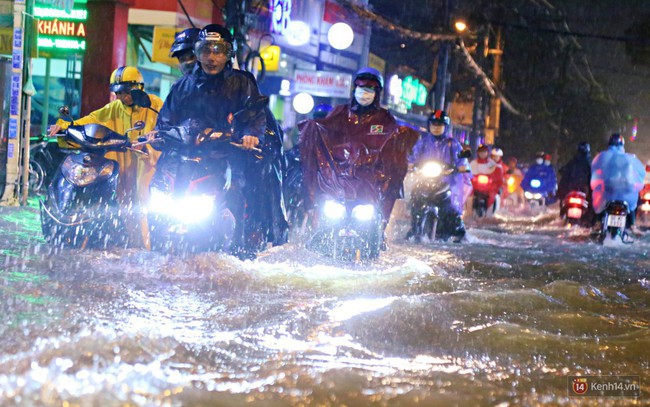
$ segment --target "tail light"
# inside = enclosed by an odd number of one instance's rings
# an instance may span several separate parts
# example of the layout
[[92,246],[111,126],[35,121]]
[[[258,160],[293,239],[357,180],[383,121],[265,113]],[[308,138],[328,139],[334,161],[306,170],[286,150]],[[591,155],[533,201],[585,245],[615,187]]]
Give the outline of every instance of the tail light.
[[645,193],[643,196],[643,199],[646,200],[650,200],[650,191],[649,193]]
[[581,198],[578,198],[573,197],[569,198],[569,204],[574,204],[581,205],[583,201]]
[[489,177],[486,175],[478,175],[477,182],[480,184],[488,184],[489,180]]

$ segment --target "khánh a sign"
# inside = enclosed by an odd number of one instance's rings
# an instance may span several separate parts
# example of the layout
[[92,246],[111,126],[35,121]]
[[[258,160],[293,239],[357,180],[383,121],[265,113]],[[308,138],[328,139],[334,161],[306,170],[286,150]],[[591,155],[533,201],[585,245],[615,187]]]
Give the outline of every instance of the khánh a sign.
[[294,77],[294,93],[306,92],[314,96],[328,97],[347,98],[350,96],[352,78],[350,74],[324,71],[317,71],[295,70]]
[[34,14],[38,20],[38,43],[39,50],[50,51],[61,51],[84,52],[86,48],[86,29],[85,22],[87,19],[87,10],[82,8],[75,8],[69,13],[60,9],[36,6],[34,9]]

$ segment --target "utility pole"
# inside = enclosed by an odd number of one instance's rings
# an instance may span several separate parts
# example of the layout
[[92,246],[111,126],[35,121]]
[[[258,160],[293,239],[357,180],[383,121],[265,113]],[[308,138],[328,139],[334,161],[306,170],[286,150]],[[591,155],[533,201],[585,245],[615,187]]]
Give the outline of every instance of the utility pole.
[[[441,42],[438,54],[438,61],[436,73],[436,80],[434,86],[433,110],[446,110],[446,101],[447,85],[450,79],[448,72],[450,46],[451,46],[450,42],[445,40]],[[450,29],[451,19],[451,13],[453,5],[453,0],[444,0],[443,7],[443,30],[447,31]]]
[[[475,82],[474,101],[472,119],[472,126],[470,134],[470,146],[473,153],[476,153],[480,140],[484,134],[485,126],[485,118],[484,109],[486,95],[482,87],[481,79],[476,77]],[[488,39],[489,31],[487,26],[483,26],[480,31],[478,37],[478,43],[476,55],[476,61],[478,65],[482,67],[482,61],[484,60],[488,47]]]
[[[485,135],[486,139],[486,144],[494,144],[496,139],[499,135],[500,121],[501,99],[498,97],[491,97],[490,102],[489,115],[487,119]],[[496,30],[495,48],[491,49],[486,44],[486,54],[493,55],[493,61],[492,80],[495,86],[499,88],[501,80],[501,60],[503,52],[502,35],[502,27],[498,26]]]

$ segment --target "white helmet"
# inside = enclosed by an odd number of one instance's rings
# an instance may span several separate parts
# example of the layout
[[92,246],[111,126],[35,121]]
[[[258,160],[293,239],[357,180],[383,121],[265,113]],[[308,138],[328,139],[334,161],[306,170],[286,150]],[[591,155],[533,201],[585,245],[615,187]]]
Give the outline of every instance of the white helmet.
[[491,155],[501,157],[503,157],[503,151],[499,148],[493,148],[491,152]]

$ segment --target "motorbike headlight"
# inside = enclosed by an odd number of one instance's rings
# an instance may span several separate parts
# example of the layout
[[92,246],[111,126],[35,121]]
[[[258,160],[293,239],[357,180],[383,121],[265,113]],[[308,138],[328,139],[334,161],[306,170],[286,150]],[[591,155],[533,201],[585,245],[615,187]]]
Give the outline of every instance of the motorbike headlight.
[[323,213],[328,219],[333,220],[339,220],[345,217],[346,211],[345,206],[340,203],[333,201],[329,200],[324,203],[323,209]]
[[533,193],[533,198],[537,200],[541,199],[542,198],[542,194],[540,193],[535,193],[534,195]]
[[353,208],[352,213],[353,218],[359,221],[365,222],[370,220],[374,217],[375,209],[373,205],[369,204],[363,205],[358,205]]
[[62,172],[65,178],[72,183],[79,186],[85,186],[90,184],[98,177],[99,173],[95,167],[85,166],[72,160],[65,160],[62,166]]
[[526,191],[525,193],[524,191],[524,195],[526,199],[533,199],[533,194],[530,192]]
[[429,178],[433,178],[438,177],[442,173],[443,167],[439,163],[435,162],[428,162],[424,164],[424,165],[421,169],[421,174],[425,177]]
[[200,195],[196,196],[185,197],[180,203],[180,207],[176,215],[181,221],[188,223],[195,223],[203,220],[209,217],[214,209],[214,197],[207,195]]
[[507,180],[507,185],[509,186],[513,186],[515,182],[515,178],[513,177],[508,177]]
[[541,185],[541,181],[537,179],[532,179],[530,183],[531,187],[535,188],[539,188]]
[[162,214],[174,217],[183,222],[188,223],[196,223],[210,217],[215,207],[214,196],[206,195],[201,195],[185,197],[179,199],[175,199],[170,195],[156,188],[152,188],[150,194],[149,205],[148,209],[152,213]]

